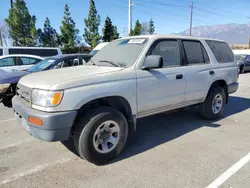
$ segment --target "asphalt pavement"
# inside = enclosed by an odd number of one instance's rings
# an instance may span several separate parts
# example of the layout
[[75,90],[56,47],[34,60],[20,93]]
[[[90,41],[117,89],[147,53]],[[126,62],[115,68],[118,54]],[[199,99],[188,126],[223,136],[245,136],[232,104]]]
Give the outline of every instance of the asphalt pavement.
[[199,188],[207,187],[211,188],[215,187],[232,188],[250,188],[250,109],[250,73],[240,75],[239,81],[240,86],[238,91],[229,97],[229,103],[226,107],[225,116],[221,119],[217,121],[209,121],[200,119],[197,107],[187,110],[181,110],[170,114],[166,113],[156,115],[139,120],[137,132],[127,145],[125,149],[119,157],[108,164],[103,166],[95,166],[80,158],[68,149],[72,149],[70,143],[65,142],[63,144],[59,142],[51,143],[40,141],[27,134],[13,119],[14,115],[12,109],[7,109],[0,105],[0,187],[6,188],[13,187],[22,188],[27,187],[32,188],[39,187],[54,188],[62,188],[66,187],[73,188],[108,188],[112,187],[125,188]]

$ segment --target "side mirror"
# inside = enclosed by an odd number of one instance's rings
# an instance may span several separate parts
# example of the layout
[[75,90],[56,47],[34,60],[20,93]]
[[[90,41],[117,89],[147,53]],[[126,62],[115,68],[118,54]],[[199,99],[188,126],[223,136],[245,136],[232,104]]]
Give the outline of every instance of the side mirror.
[[153,69],[158,68],[162,68],[163,64],[163,60],[161,56],[157,55],[150,55],[148,56],[147,56],[144,62],[144,65],[142,69],[145,70]]
[[250,59],[246,59],[246,62],[249,63],[250,63]]

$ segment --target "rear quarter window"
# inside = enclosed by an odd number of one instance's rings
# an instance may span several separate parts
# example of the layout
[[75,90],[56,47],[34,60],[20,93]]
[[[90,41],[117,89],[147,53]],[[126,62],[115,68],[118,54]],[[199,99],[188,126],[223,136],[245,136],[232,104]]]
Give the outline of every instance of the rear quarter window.
[[234,62],[234,56],[232,51],[227,43],[218,41],[206,40],[206,42],[212,51],[215,56],[215,57],[219,63],[227,63]]

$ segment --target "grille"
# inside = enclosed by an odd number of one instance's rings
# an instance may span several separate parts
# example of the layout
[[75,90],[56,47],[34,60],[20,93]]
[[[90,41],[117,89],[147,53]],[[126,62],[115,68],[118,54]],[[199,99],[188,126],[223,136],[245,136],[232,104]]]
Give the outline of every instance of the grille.
[[30,100],[31,88],[29,88],[20,84],[18,84],[17,87],[16,95],[17,95],[21,102],[22,102],[27,105],[30,105]]

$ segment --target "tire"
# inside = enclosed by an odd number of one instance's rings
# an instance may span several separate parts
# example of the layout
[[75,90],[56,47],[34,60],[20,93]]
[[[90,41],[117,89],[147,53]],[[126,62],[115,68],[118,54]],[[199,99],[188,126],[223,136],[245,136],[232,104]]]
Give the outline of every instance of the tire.
[[239,72],[241,74],[245,73],[244,72],[244,66],[242,64],[239,69],[240,69]]
[[[94,109],[87,113],[77,122],[74,136],[73,137],[75,147],[80,157],[88,161],[97,165],[102,165],[106,163],[119,155],[123,149],[126,143],[128,135],[128,126],[127,121],[123,114],[119,111],[115,109],[108,107],[99,107]],[[109,142],[103,140],[110,140],[107,138],[111,138],[111,135],[113,136],[112,138],[117,138],[117,143],[116,141],[114,145]],[[118,130],[115,136],[112,132],[112,127]],[[105,130],[106,131],[100,131],[105,129],[110,129],[109,133]],[[95,144],[100,141],[101,144]],[[101,125],[106,122],[105,126]],[[101,147],[105,145],[105,148]],[[96,134],[99,132],[101,134]],[[101,140],[101,135],[103,135]],[[107,151],[111,149],[111,151]]]
[[[201,115],[204,119],[214,120],[219,118],[223,116],[224,112],[224,108],[226,103],[226,96],[225,92],[223,88],[218,86],[214,86],[209,92],[205,101],[200,105],[200,109]],[[221,106],[219,110],[219,108],[213,109],[216,107],[213,107],[214,99],[220,99],[220,96],[222,100],[221,102]]]

